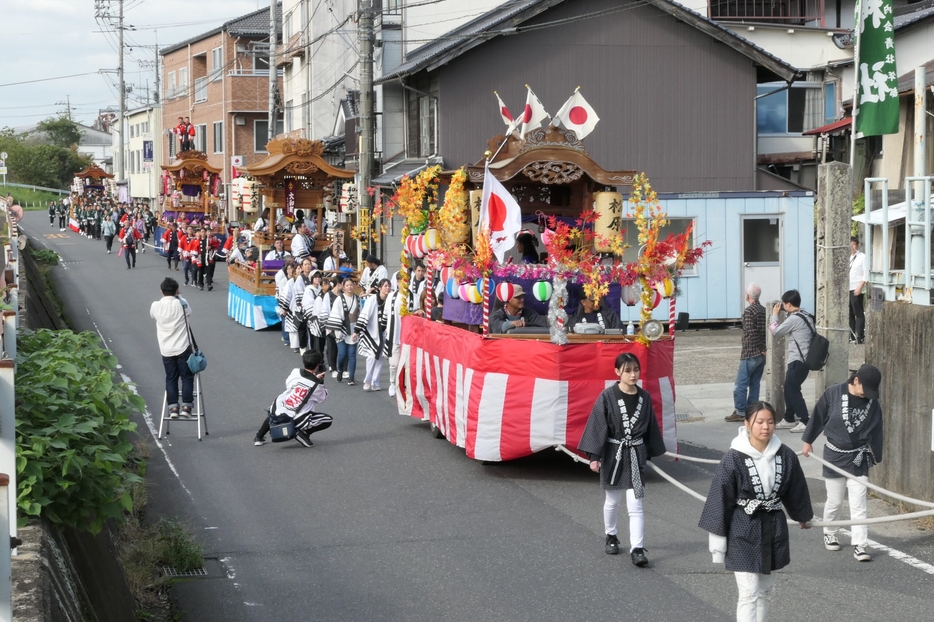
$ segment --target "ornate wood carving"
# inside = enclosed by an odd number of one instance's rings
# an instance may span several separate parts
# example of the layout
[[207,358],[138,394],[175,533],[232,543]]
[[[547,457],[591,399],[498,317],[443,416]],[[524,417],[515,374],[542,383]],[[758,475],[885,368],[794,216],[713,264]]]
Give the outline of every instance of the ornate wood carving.
[[176,159],[181,160],[198,160],[207,161],[207,155],[203,152],[196,150],[189,150],[180,152],[176,155]]
[[319,140],[298,139],[294,140],[283,141],[281,146],[283,155],[295,155],[299,157],[321,156],[325,148],[324,143]]
[[310,174],[318,171],[319,167],[313,162],[297,161],[288,164],[284,169],[289,173],[297,175],[301,175]]
[[583,153],[586,153],[584,146],[573,131],[549,126],[546,128],[540,128],[535,130],[526,136],[525,143],[518,153],[522,153],[533,148],[546,147],[557,147],[570,148]]
[[550,188],[546,186],[540,186],[521,184],[517,184],[510,189],[511,194],[515,197],[518,202],[529,204],[537,202],[547,204],[551,204],[552,197]]
[[582,177],[584,173],[583,169],[574,164],[568,162],[552,161],[536,161],[525,166],[522,171],[524,175],[533,181],[538,181],[544,184],[567,184],[576,181]]

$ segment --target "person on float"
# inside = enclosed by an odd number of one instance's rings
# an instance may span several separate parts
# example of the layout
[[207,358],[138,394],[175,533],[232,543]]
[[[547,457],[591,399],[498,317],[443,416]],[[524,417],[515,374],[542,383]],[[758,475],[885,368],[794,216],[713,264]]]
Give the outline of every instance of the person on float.
[[775,588],[775,571],[785,567],[790,563],[789,532],[785,512],[805,530],[813,514],[807,482],[795,453],[775,435],[776,412],[768,402],[757,401],[747,406],[744,423],[716,470],[699,523],[699,527],[709,532],[709,547],[714,563],[725,563],[726,570],[734,572],[738,591],[736,618],[738,622],[763,622],[767,619]]
[[370,254],[364,259],[366,266],[361,275],[360,284],[366,297],[376,292],[379,282],[389,277],[387,269],[375,255]]
[[338,272],[340,265],[340,254],[336,244],[332,243],[325,252],[322,262],[322,270],[326,276],[330,277]]
[[268,252],[265,258],[266,261],[284,261],[286,256],[291,256],[291,253],[284,248],[284,240],[281,236],[277,236],[274,241],[273,249]]
[[269,231],[269,208],[264,208],[259,217],[253,224],[252,231],[257,232]]
[[605,552],[610,555],[619,555],[619,540],[617,534],[618,515],[623,491],[625,491],[629,520],[630,553],[632,564],[644,568],[648,563],[644,546],[644,471],[647,460],[664,454],[666,450],[649,393],[637,385],[642,370],[638,359],[633,353],[621,353],[616,358],[613,370],[619,381],[603,391],[595,402],[577,449],[589,455],[591,470],[600,474],[601,487],[605,490],[604,512]]
[[599,297],[585,297],[580,302],[577,310],[568,323],[568,329],[573,332],[576,326],[580,324],[598,324],[603,330],[610,329],[618,329],[622,328],[622,323],[618,315],[611,309],[605,306]]
[[232,231],[225,241],[221,251],[221,254],[228,264],[233,263],[234,259],[232,258],[233,252],[239,248],[241,241],[241,231],[240,227],[233,227]]
[[489,325],[491,332],[496,334],[507,333],[517,328],[532,327],[538,327],[547,329],[547,321],[545,317],[538,314],[534,311],[525,307],[525,293],[521,285],[514,285],[513,297],[502,306],[491,313],[489,319]]
[[290,249],[292,254],[298,261],[302,261],[304,258],[309,257],[314,248],[314,240],[308,235],[308,231],[304,221],[297,226],[297,231],[292,237]]
[[291,342],[290,330],[291,326],[288,317],[291,312],[292,286],[295,276],[299,270],[298,266],[291,258],[287,258],[282,268],[275,274],[277,307],[276,312],[281,319],[281,332],[283,341],[286,347],[291,347],[297,351],[297,343],[293,346]]
[[[883,415],[879,399],[881,372],[873,365],[864,364],[845,383],[829,387],[818,400],[803,436],[802,455],[809,456],[813,450],[812,443],[823,433],[826,439],[823,454],[823,459],[855,477],[856,481],[846,478],[825,466],[823,472],[827,495],[823,516],[825,521],[836,520],[843,502],[844,496],[848,496],[851,520],[862,520],[868,517],[867,486],[869,469],[882,461],[884,443]],[[862,562],[872,561],[868,550],[868,526],[855,525],[850,528],[855,560]],[[824,545],[828,551],[839,551],[841,547],[835,527],[824,527]]]
[[[286,380],[286,390],[278,396],[269,409],[269,414],[285,415],[292,419],[295,429],[295,440],[308,449],[314,445],[310,438],[311,434],[329,428],[333,421],[332,417],[314,410],[327,399],[328,393],[324,385],[325,372],[321,368],[321,353],[314,351],[306,351],[302,356],[302,368],[294,368]],[[268,415],[254,437],[254,446],[261,446],[265,444],[265,437],[271,428]]]
[[383,279],[377,283],[375,292],[367,297],[355,327],[355,331],[359,336],[359,343],[358,352],[364,356],[366,363],[366,373],[363,386],[363,391],[381,391],[380,376],[385,353],[387,327],[389,320],[385,303],[392,288],[388,279]]
[[322,289],[320,298],[316,305],[316,311],[318,318],[318,322],[323,334],[323,349],[328,367],[333,378],[338,378],[337,365],[337,345],[333,331],[328,329],[327,325],[332,307],[338,296],[338,283],[336,277],[332,278],[327,278],[322,281]]
[[355,269],[353,263],[349,257],[341,253],[340,260],[340,264],[338,272],[338,275],[344,277],[351,277],[355,273]]
[[516,241],[516,246],[519,253],[521,263],[530,264],[539,264],[539,255],[537,251],[538,241],[537,237],[531,232],[527,230],[524,230],[518,234]]
[[331,306],[327,327],[333,332],[337,348],[337,361],[338,381],[347,380],[350,386],[355,386],[355,375],[357,346],[359,337],[354,330],[361,310],[360,298],[354,293],[355,283],[349,278],[343,278],[340,282],[341,292]]

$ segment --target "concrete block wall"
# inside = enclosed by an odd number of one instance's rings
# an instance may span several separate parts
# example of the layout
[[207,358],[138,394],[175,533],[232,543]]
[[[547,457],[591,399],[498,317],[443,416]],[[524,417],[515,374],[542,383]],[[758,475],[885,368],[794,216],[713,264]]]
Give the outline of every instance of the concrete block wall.
[[884,415],[885,441],[883,461],[871,470],[871,481],[885,488],[916,498],[934,501],[934,452],[932,448],[932,422],[934,406],[934,347],[934,307],[898,302],[885,302],[881,311],[867,310],[867,337],[866,362],[879,367],[883,377],[881,400]]

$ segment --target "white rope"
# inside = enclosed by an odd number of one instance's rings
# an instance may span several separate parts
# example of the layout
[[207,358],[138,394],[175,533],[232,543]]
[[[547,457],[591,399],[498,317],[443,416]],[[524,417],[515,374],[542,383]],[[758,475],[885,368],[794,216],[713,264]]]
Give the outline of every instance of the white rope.
[[717,459],[706,459],[683,455],[677,454],[671,452],[667,452],[664,455],[677,459],[682,459],[688,461],[709,464],[719,464],[721,460]]
[[706,502],[706,497],[695,491],[678,481],[651,462],[647,462],[648,465],[652,467],[655,471],[665,479],[678,488],[702,502]]
[[813,452],[807,457],[812,458],[824,466],[842,475],[847,478],[858,482],[870,489],[884,495],[903,502],[929,508],[934,508],[934,503],[908,497],[885,489],[873,484],[863,481],[817,456]]

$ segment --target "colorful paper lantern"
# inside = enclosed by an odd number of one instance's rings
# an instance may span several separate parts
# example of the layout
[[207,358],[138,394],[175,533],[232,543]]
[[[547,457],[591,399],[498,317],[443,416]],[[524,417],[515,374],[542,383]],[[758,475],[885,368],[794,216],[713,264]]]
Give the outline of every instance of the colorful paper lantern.
[[553,291],[553,286],[551,282],[545,281],[538,281],[533,284],[532,289],[533,296],[539,301],[544,302],[551,298]]
[[435,229],[428,229],[424,234],[424,245],[427,250],[436,250],[440,248],[442,243],[440,232]]
[[662,297],[667,298],[671,296],[674,290],[674,284],[673,280],[669,278],[665,278],[654,285],[655,290],[659,293]]
[[475,283],[466,285],[467,290],[467,294],[464,299],[472,303],[477,304],[481,303],[483,300],[483,295]]
[[486,289],[487,289],[488,279],[484,278],[479,278],[475,285],[479,292],[480,292],[481,296],[485,295]]
[[469,284],[463,283],[459,285],[458,292],[461,299],[465,301],[469,301],[469,292],[468,290]]
[[653,290],[653,299],[652,308],[654,309],[659,306],[663,298],[661,294],[657,290]]
[[439,272],[439,281],[446,284],[452,275],[452,268],[448,267],[443,267]]
[[638,287],[633,284],[621,286],[621,303],[626,306],[634,306],[638,303],[640,296],[640,291]]
[[506,302],[513,298],[515,291],[515,287],[512,283],[501,282],[496,287],[496,292],[497,298],[501,301]]
[[459,284],[455,278],[451,278],[447,280],[445,290],[447,296],[453,299],[459,298]]

